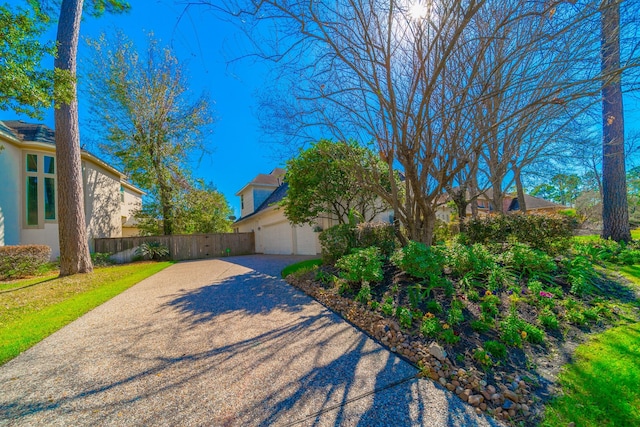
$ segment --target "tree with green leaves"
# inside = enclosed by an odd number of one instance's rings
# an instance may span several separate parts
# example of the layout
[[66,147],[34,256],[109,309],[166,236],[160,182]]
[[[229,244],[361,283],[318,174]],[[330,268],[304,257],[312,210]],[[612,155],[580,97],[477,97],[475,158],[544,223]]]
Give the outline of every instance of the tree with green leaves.
[[[232,212],[223,194],[210,184],[206,185],[202,180],[196,180],[193,184],[175,193],[172,203],[175,214],[173,226],[174,234],[215,233],[225,233],[231,231],[231,222],[229,218]],[[138,228],[143,235],[163,235],[162,209],[157,202],[153,200],[145,205],[135,216],[138,222]]]
[[176,221],[174,225],[178,233],[186,234],[199,233],[223,233],[231,231],[231,222],[228,217],[233,213],[223,194],[218,191],[212,184],[206,184],[201,180],[197,180],[187,191],[181,194],[176,207]]
[[206,143],[213,120],[211,113],[211,103],[205,93],[194,99],[189,90],[186,71],[176,58],[170,48],[161,46],[151,35],[146,52],[140,56],[132,41],[119,31],[111,40],[103,34],[98,40],[89,41],[94,52],[87,71],[89,97],[91,101],[90,109],[96,134],[105,138],[100,148],[118,161],[133,182],[148,193],[160,210],[160,216],[164,235],[174,234],[177,211],[175,203],[181,190],[189,187],[188,158],[196,151],[206,151]]
[[49,21],[48,17],[37,9],[33,10],[18,8],[12,11],[8,5],[0,5],[0,67],[2,71],[0,75],[0,110],[12,110],[18,113],[23,113],[33,117],[41,118],[43,110],[51,105],[53,98],[53,70],[41,68],[41,62],[44,57],[55,55],[55,43],[43,43],[39,40]]
[[358,171],[369,169],[378,171],[370,175],[386,177],[386,164],[380,160],[369,150],[352,141],[346,142],[335,142],[328,140],[320,140],[299,153],[297,157],[287,162],[287,173],[284,180],[288,185],[287,195],[281,203],[287,218],[294,224],[314,223],[318,218],[327,217],[337,220],[341,224],[346,223],[351,212],[356,212],[366,221],[370,221],[378,214],[388,209],[387,205],[381,202],[379,198],[365,187],[365,181]]
[[556,174],[551,179],[550,183],[544,183],[537,186],[532,190],[531,194],[566,206],[574,206],[575,201],[580,193],[581,180],[579,176],[575,174]]

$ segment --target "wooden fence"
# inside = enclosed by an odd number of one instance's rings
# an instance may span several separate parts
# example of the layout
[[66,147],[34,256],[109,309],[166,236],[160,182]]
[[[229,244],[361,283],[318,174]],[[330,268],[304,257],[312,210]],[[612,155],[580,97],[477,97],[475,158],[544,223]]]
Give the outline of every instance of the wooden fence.
[[114,258],[120,262],[129,262],[135,254],[135,249],[145,242],[157,242],[169,248],[170,259],[177,260],[202,259],[236,255],[255,254],[255,239],[253,231],[248,233],[228,233],[156,236],[149,236],[114,238],[94,238],[94,252],[115,254]]

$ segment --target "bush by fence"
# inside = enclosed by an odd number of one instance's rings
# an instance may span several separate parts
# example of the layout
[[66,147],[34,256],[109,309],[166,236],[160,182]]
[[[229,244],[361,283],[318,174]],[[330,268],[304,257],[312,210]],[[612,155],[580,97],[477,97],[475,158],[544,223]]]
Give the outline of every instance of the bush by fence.
[[0,280],[9,279],[15,279],[28,276],[33,275],[40,269],[49,263],[51,254],[51,247],[44,245],[20,245],[16,246],[0,246]]

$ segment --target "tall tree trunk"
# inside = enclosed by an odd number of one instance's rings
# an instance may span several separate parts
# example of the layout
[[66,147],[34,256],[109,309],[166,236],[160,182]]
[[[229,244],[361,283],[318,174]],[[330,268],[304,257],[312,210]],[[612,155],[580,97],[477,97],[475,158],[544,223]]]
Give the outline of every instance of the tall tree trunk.
[[604,0],[601,4],[601,66],[604,80],[602,90],[603,144],[603,163],[602,170],[603,192],[603,228],[602,237],[606,239],[610,238],[618,242],[631,240],[628,212],[625,163],[624,134],[623,103],[621,87],[620,52],[620,8],[618,0]]
[[[93,268],[88,247],[87,225],[85,219],[78,117],[78,106],[75,81],[73,81],[73,99],[68,103],[61,103],[54,111],[56,149],[58,168],[57,180],[58,184],[58,196],[60,259],[60,276],[92,272]],[[57,33],[58,55],[54,63],[54,67],[68,72],[75,78],[76,73],[77,51],[83,0],[62,0],[61,10]]]
[[516,186],[519,209],[521,212],[526,213],[527,210],[526,205],[525,195],[522,183],[520,169],[514,167],[514,178]]

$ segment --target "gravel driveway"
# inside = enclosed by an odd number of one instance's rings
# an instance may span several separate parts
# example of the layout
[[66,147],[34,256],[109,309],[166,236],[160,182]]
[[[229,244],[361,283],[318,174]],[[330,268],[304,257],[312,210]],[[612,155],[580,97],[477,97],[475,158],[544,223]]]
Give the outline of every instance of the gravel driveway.
[[83,316],[0,368],[0,425],[80,425],[273,426],[411,426],[475,426],[496,425],[495,421],[478,416],[455,396],[427,380],[415,379],[416,369],[388,351],[330,311],[278,278],[282,267],[303,259],[295,256],[249,256],[178,263],[149,278]]

